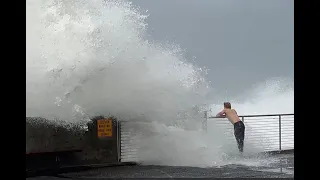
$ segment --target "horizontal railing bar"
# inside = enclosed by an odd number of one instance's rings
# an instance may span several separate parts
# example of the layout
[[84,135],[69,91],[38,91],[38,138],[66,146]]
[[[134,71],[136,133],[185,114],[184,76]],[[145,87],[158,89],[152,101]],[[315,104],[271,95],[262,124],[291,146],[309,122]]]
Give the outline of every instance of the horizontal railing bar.
[[[279,129],[279,125],[277,124],[266,124],[268,125],[261,123],[245,123],[246,126],[250,128],[248,129],[252,128],[256,129],[263,128],[267,128],[265,127],[271,128],[273,127]],[[230,123],[228,124],[214,124],[214,126],[219,127],[224,127],[229,128],[227,127],[232,127],[234,126]],[[284,125],[286,126],[281,125],[281,127],[286,128],[291,128],[292,132],[293,130],[294,126],[290,126]],[[128,135],[130,134],[126,134],[124,135]]]
[[133,158],[137,158],[137,156],[132,154],[125,154],[120,157]]
[[126,141],[121,140],[120,142],[123,143],[128,143],[133,144],[134,141],[130,140]]
[[[245,142],[257,143],[261,144],[262,143],[265,145],[271,145],[269,144],[270,142],[271,141],[276,141],[279,139],[273,138],[275,139],[271,139],[267,141],[264,141],[260,139],[251,139],[247,138],[249,139],[245,140]],[[280,144],[278,142],[274,142],[276,143],[272,143],[275,144]]]
[[[263,141],[260,139],[248,139],[246,140],[245,141],[245,142],[252,143],[259,143],[260,145],[278,145],[279,143],[280,142],[275,142],[271,144],[269,144],[270,142],[270,140],[272,140],[277,141],[278,139],[270,139],[269,141]],[[292,142],[288,140],[287,140],[283,142],[285,143],[283,144],[289,144]]]
[[274,138],[275,139],[271,139],[267,141],[264,141],[260,139],[248,139],[244,141],[246,142],[253,143],[257,143],[261,145],[274,145],[277,144],[278,146],[279,142],[275,142],[271,144],[270,143],[270,141],[278,141],[278,139]]
[[[259,115],[241,115],[238,117],[261,117],[266,116],[264,117],[277,116],[292,116],[295,114],[261,114]],[[218,118],[214,116],[209,116],[211,117],[207,117],[210,118]]]
[[[257,137],[266,139],[269,138],[276,137],[280,137],[275,134],[279,133],[277,132],[272,134],[268,133],[270,134],[266,133],[261,133],[249,134],[245,134],[247,138],[252,137]],[[264,135],[268,135],[268,137],[262,136]]]
[[[274,120],[279,118],[279,116],[260,116],[256,117],[246,117],[248,121],[249,120],[262,119],[264,119],[268,120],[268,119],[270,120]],[[294,120],[294,117],[288,116],[283,116],[284,120],[292,120],[290,121]],[[240,115],[239,117],[241,117]]]
[[[269,133],[253,133],[247,134],[249,133],[244,134],[247,136],[245,137],[250,137],[257,136],[262,137],[261,134],[265,134],[269,136],[268,137],[264,137],[264,138],[275,137],[280,137],[276,135],[278,132],[275,132],[271,134]],[[292,137],[293,138],[292,134],[280,134],[285,136],[282,137]]]
[[138,157],[121,157],[121,162],[126,162],[139,161]]
[[294,145],[290,145],[292,146],[282,146],[282,150],[283,149],[289,148],[294,149]]
[[286,143],[286,145],[285,143],[283,147],[294,147],[294,146],[293,142],[292,144]]
[[[259,121],[268,122],[276,122],[280,119],[279,118],[275,119],[266,119],[262,118],[264,119],[260,118],[262,119],[244,119],[245,122],[251,122],[249,123],[256,122],[261,122]],[[284,120],[283,122],[291,123],[294,121],[292,120]],[[223,120],[219,120],[217,121],[221,121]]]
[[134,147],[132,148],[122,148],[122,150],[132,150],[137,151],[139,149]]
[[275,149],[279,148],[279,144],[275,144],[272,146],[264,144],[266,145],[262,145],[258,143],[260,142],[251,142],[251,146],[252,145],[256,147],[260,146],[261,149],[261,147],[266,148]]
[[[257,118],[243,119],[251,122],[255,120],[260,120],[273,122],[279,119],[280,118],[276,117],[274,118]],[[212,119],[208,119],[208,121],[223,122],[228,122],[227,118],[210,118]],[[287,119],[283,118],[283,122],[292,122],[295,120],[293,119]]]
[[135,154],[135,157],[137,152],[121,152],[122,155],[127,156],[129,155],[134,156]]
[[244,118],[244,121],[247,122],[252,122],[250,123],[255,122],[262,122],[260,121],[267,122],[274,122],[278,121],[279,118],[275,118],[271,119],[267,118],[269,119],[263,118],[248,119]]
[[137,152],[131,152],[125,151],[121,151],[121,154],[124,155],[136,155]]
[[123,155],[127,155],[126,156],[130,155],[134,156],[132,155],[136,155],[137,152],[127,152],[125,151],[120,153]]
[[276,135],[280,132],[276,131],[269,131],[267,132],[258,132],[246,134],[248,133],[245,134],[249,136],[257,135],[261,136],[262,135],[268,135],[269,137],[272,136],[280,137]]
[[[269,131],[265,132],[261,131],[257,132],[248,131],[244,133],[246,134],[244,135],[246,135],[250,136],[260,134],[258,135],[263,134],[267,134],[273,136],[273,135],[278,137],[279,131]],[[286,135],[291,135],[289,131],[287,134],[283,134]]]
[[253,132],[257,130],[265,130],[270,132],[270,130],[273,131],[279,132],[278,128],[279,130],[278,126],[269,126],[259,127],[249,126],[250,128],[251,129],[247,128],[248,133],[249,132],[253,131]]
[[[265,139],[265,141],[271,140],[276,138],[276,139],[280,138],[276,136],[270,137],[266,138],[268,139],[264,138],[261,138],[261,136],[249,136],[251,137],[248,136],[244,139],[250,139],[252,140],[256,139],[260,140]],[[285,140],[290,140],[290,138],[286,137],[285,136]]]
[[[261,142],[270,143],[272,141],[279,140],[279,138],[277,137],[275,137],[267,139],[263,139],[255,137],[250,137],[252,138],[246,138],[245,141],[248,141],[246,140],[251,141],[257,141]],[[285,139],[284,141],[289,141],[287,142],[293,141],[289,139]],[[272,142],[272,144],[277,143],[279,142]],[[229,138],[233,140],[233,139],[236,140],[234,138]]]
[[294,140],[294,137],[290,135],[284,134],[286,135],[282,137],[285,139],[289,139],[292,140],[290,139]]
[[138,151],[139,148],[135,147],[129,147],[121,146],[121,150],[127,150],[132,151],[130,150],[134,151]]
[[[131,150],[132,149],[137,150],[138,148],[139,147],[135,147],[130,145],[128,146],[124,146],[126,147],[122,149],[130,149],[128,148],[129,146]],[[123,145],[122,147],[124,147]]]
[[[254,128],[254,130],[270,130],[270,128],[274,128],[278,129],[279,126],[274,126],[276,125],[272,126],[266,126],[260,127],[262,126],[258,127],[252,126],[251,125],[247,125],[247,127]],[[258,125],[260,125],[259,123]],[[248,129],[249,131],[249,128]]]
[[129,149],[127,148],[134,149],[139,149],[139,147],[128,145],[124,145],[126,146],[122,145],[120,146],[124,148],[122,149]]
[[279,133],[279,130],[273,130],[275,129],[271,130],[264,128],[265,129],[260,128],[262,129],[255,129],[255,131],[253,131],[247,130],[248,133],[269,133],[267,132]]
[[124,138],[128,138],[132,139],[132,135],[122,134],[121,137]]
[[138,157],[121,157],[121,162],[127,162],[138,161],[139,160]]
[[287,135],[283,137],[285,138],[289,138],[293,140],[294,140],[294,137],[290,135],[291,136]]
[[[265,139],[260,138],[256,137],[252,137],[250,138],[246,138],[245,141],[247,140],[254,141],[255,140],[264,142],[268,142],[269,144],[270,141],[277,140],[280,138],[276,137]],[[276,143],[275,141],[274,143]]]
[[293,141],[289,141],[287,140],[285,141],[281,142],[285,144],[283,145],[290,145],[295,144],[291,142]]
[[[244,119],[250,121],[255,120],[261,120],[268,121],[266,120],[274,121],[279,119],[279,117],[275,116],[271,118],[269,117],[264,117],[250,118],[246,118]],[[293,121],[293,119],[284,119],[288,121]]]
[[287,135],[283,137],[286,139],[290,139],[294,140],[294,137],[292,136]]
[[[275,123],[278,122],[278,119],[274,120],[262,120],[264,121],[259,120],[245,121],[248,119],[244,119],[246,124],[257,123],[261,122],[265,123],[267,122],[271,123]],[[216,124],[230,124],[230,122],[226,119],[223,120],[215,121]],[[210,122],[212,122],[212,120],[207,121]]]
[[[275,136],[276,137],[280,137],[276,135],[278,132],[268,133],[261,132],[257,133],[252,133],[246,132],[245,135],[249,137],[250,136],[258,135],[260,136],[261,134],[265,134],[269,135],[269,137]],[[284,136],[282,137],[293,137],[291,138],[295,137],[293,135],[295,134],[291,133],[283,133],[283,132],[280,134]],[[233,133],[230,133],[231,134],[229,135],[233,135]],[[227,134],[224,135],[228,135],[229,133]]]
[[[262,120],[264,121],[259,120],[259,121],[256,119],[252,119],[252,121],[247,121],[249,119],[244,119],[246,124],[248,124],[248,122],[250,122],[250,124],[252,123],[265,122],[263,123],[270,122],[268,123],[278,122],[279,119],[271,120]],[[230,123],[227,119],[221,120],[217,120],[209,119],[208,122],[215,122],[217,124],[226,124]],[[285,121],[283,122],[288,122],[284,124],[289,124],[294,122],[292,121]]]
[[274,138],[278,138],[280,136],[270,136],[267,138],[262,137],[258,135],[254,135],[250,136],[246,136],[245,139],[258,139],[263,140],[261,139],[268,141],[266,140],[270,140]]

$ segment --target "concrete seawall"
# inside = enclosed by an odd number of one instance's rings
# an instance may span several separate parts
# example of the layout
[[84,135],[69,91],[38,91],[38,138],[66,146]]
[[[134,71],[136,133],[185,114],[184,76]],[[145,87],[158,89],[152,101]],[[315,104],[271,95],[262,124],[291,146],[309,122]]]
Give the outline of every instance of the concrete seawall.
[[[26,117],[26,155],[30,158],[28,158],[29,169],[46,166],[51,167],[53,162],[43,162],[39,164],[38,162],[44,160],[43,154],[49,154],[53,152],[62,152],[73,151],[72,157],[68,157],[68,161],[65,160],[63,165],[76,165],[98,163],[113,163],[118,162],[117,145],[117,133],[115,133],[109,138],[102,139],[97,137],[97,131],[96,120],[104,118],[105,117],[99,117],[93,118],[91,123],[85,124],[75,124],[58,121],[52,121],[41,118],[31,117]],[[114,123],[113,132],[116,132],[117,128],[116,123]],[[87,129],[83,127],[87,125]],[[51,157],[55,155],[47,155]]]

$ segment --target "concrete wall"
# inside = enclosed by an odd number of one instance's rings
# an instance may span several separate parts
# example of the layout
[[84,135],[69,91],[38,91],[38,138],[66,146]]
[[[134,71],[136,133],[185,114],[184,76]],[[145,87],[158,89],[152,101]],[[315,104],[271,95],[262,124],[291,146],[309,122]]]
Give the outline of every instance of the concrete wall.
[[92,119],[92,122],[88,123],[88,129],[84,129],[82,124],[76,124],[68,123],[61,121],[50,121],[42,118],[28,117],[26,119],[26,154],[30,153],[51,152],[58,151],[79,150],[83,151],[74,154],[75,158],[70,163],[80,164],[97,163],[113,162],[117,162],[118,159],[117,154],[117,126],[116,119],[113,120],[113,136],[109,138],[99,139],[97,136],[97,129],[96,122],[98,119],[105,118],[100,116]]

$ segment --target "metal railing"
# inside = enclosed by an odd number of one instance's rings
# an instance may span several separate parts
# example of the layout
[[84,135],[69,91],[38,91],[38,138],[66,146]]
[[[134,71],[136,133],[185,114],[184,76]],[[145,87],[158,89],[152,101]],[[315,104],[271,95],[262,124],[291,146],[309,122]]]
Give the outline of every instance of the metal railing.
[[[274,151],[294,149],[294,114],[269,114],[267,115],[248,115],[240,116],[246,127],[245,134],[245,147],[250,144],[264,151]],[[150,122],[138,121],[118,121],[118,156],[120,162],[138,162],[139,141],[144,137],[151,135],[145,130],[149,129]],[[233,126],[226,118],[209,117],[206,113],[203,123],[203,126],[209,133],[211,128],[206,128],[212,125],[213,121],[215,126],[223,130],[231,141],[235,141]]]
[[139,136],[138,138],[139,132],[139,128],[138,126],[142,123],[144,122],[134,121],[118,121],[118,152],[119,162],[137,162],[138,160],[137,153],[138,149],[137,144],[139,144],[135,141],[139,140]]
[[[294,114],[268,114],[266,115],[247,115],[239,116],[244,123],[246,127],[245,134],[245,142],[251,143],[257,147],[261,148],[265,151],[280,151],[285,150],[294,149]],[[224,129],[228,132],[227,135],[230,139],[234,139],[233,131],[233,127],[229,121],[225,118],[209,117],[206,111],[205,114],[205,119],[203,123],[203,127],[205,131],[208,131],[208,123],[210,124],[211,121],[214,121],[215,125],[221,128],[226,128]]]

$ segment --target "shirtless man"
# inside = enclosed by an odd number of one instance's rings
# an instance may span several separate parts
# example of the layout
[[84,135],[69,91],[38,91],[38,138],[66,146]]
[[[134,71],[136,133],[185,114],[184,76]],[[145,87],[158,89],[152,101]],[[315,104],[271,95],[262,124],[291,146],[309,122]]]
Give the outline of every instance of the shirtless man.
[[229,102],[224,102],[224,109],[215,116],[217,117],[228,118],[228,119],[234,126],[234,134],[237,142],[238,148],[241,153],[243,152],[244,140],[245,127],[244,124],[239,118],[236,111],[233,109],[231,109],[231,103]]

